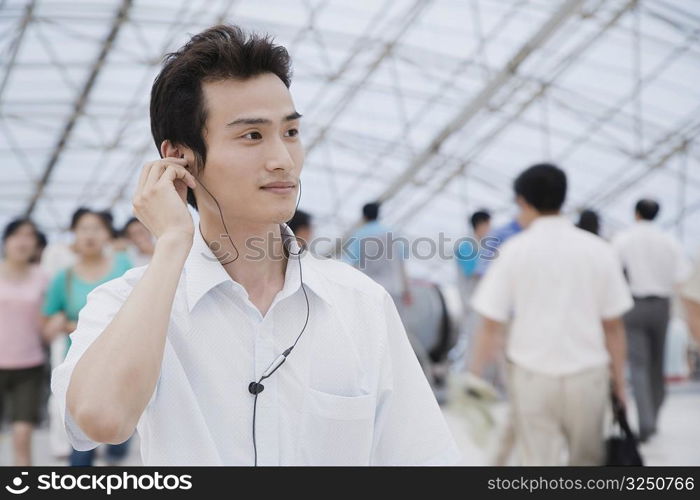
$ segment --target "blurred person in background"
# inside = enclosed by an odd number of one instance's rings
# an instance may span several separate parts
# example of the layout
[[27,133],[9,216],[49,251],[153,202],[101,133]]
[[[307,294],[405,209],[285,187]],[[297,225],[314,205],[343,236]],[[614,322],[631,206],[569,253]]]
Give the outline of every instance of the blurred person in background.
[[379,216],[381,204],[377,202],[372,202],[364,205],[362,210],[364,223],[352,236],[348,249],[344,256],[344,260],[364,273],[385,288],[392,297],[397,306],[410,306],[412,301],[405,261],[408,257],[408,247],[403,240],[396,238],[397,234],[379,222]]
[[523,230],[523,225],[518,216],[507,223],[496,227],[489,232],[487,236],[489,243],[485,250],[480,253],[474,272],[477,275],[483,277],[489,267],[491,262],[497,257],[499,248],[512,237],[519,233]]
[[[72,229],[75,234],[75,241],[73,245],[76,255],[76,263],[58,272],[51,281],[42,310],[46,320],[44,331],[45,336],[49,341],[65,333],[70,334],[75,330],[80,310],[85,306],[88,294],[100,285],[123,275],[132,265],[127,255],[122,252],[107,252],[114,233],[108,213],[82,209],[72,221]],[[92,465],[94,457],[94,450],[84,451],[73,450],[70,457],[70,464],[74,466],[83,466]],[[125,443],[107,448],[107,462],[116,463],[124,457],[128,449],[127,441]],[[70,347],[70,337],[65,344],[64,357]]]
[[149,230],[135,217],[131,217],[126,223],[120,233],[121,237],[126,239],[131,245],[126,249],[130,259],[135,267],[139,267],[148,264],[152,258],[155,247],[154,239]]
[[567,190],[566,174],[554,165],[538,164],[525,170],[515,180],[514,189],[520,213],[518,219],[526,230],[506,242],[477,287],[472,304],[483,319],[477,333],[471,372],[480,377],[485,362],[494,354],[507,323],[513,320],[505,345],[510,370],[509,393],[521,465],[560,466],[564,442],[568,448],[569,465],[602,465],[604,457],[604,418],[612,384],[615,397],[625,404],[624,372],[625,342],[622,314],[631,308],[632,301],[614,251],[605,241],[577,228],[560,213]]
[[689,329],[691,334],[694,338],[696,345],[700,348],[700,256],[699,254],[693,269],[681,292],[682,299],[685,307],[686,317]]
[[575,225],[579,228],[587,231],[591,233],[596,235],[600,235],[600,217],[596,211],[588,209],[584,209],[580,214],[578,223]]
[[[54,236],[51,242],[42,253],[40,264],[42,269],[49,278],[54,276],[60,271],[74,264],[77,258],[74,249],[74,229],[76,222],[84,212],[90,210],[82,206],[75,209],[71,215],[70,224],[63,232]],[[49,447],[51,455],[55,458],[61,460],[69,458],[72,449],[59,413],[59,408],[53,395],[49,394],[47,406],[49,429]],[[49,342],[48,348],[49,354],[49,370],[62,362],[65,356],[68,332],[62,332],[53,336],[53,340]]]
[[634,298],[634,308],[625,317],[632,389],[638,411],[639,441],[644,442],[656,433],[659,412],[665,397],[664,363],[667,331],[670,319],[672,295],[689,274],[690,266],[679,242],[670,235],[660,230],[653,222],[660,210],[659,204],[651,199],[640,199],[635,206],[635,225],[619,234],[613,239],[613,245],[618,254],[629,283],[629,287]]
[[7,224],[2,236],[2,259],[0,263],[0,425],[3,418],[3,404],[6,400],[11,408],[12,438],[15,466],[31,466],[31,440],[34,427],[38,424],[45,358],[42,344],[40,314],[41,306],[48,283],[48,279],[41,269],[33,263],[39,248],[39,231],[30,219],[18,218]]
[[460,338],[451,355],[455,359],[463,360],[472,340],[472,336],[478,316],[471,308],[470,303],[473,292],[481,275],[476,273],[477,264],[482,250],[482,241],[487,235],[491,229],[491,214],[485,210],[480,210],[473,213],[469,218],[472,237],[462,239],[457,246],[455,257],[458,272],[457,284],[462,304],[462,315],[460,327]]
[[36,251],[31,260],[31,264],[38,264],[41,262],[44,250],[47,248],[48,242],[46,235],[42,231],[37,230],[37,247]]
[[313,236],[312,231],[312,218],[310,214],[302,210],[298,209],[290,221],[288,221],[288,225],[292,231],[294,233],[301,248],[306,248]]

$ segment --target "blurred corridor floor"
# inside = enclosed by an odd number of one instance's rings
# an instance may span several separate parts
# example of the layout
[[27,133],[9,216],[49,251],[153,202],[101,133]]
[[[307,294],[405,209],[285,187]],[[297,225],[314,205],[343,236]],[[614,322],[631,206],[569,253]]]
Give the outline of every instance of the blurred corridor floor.
[[[668,387],[668,396],[660,417],[659,433],[640,449],[647,465],[660,466],[700,465],[700,382],[671,383]],[[476,446],[470,436],[468,426],[464,419],[448,406],[443,409],[448,423],[463,454],[462,465],[488,465],[488,453]],[[66,460],[53,459],[48,450],[48,432],[45,425],[34,433],[33,445],[34,465],[66,465]],[[6,424],[0,437],[0,466],[11,465],[11,437]],[[139,465],[138,436],[132,439],[129,454],[123,465]],[[502,421],[506,412],[505,404],[499,402],[492,411],[497,422]],[[98,452],[97,465],[104,464],[102,458],[104,446]],[[633,406],[630,409],[632,425],[635,425],[635,412]],[[486,449],[494,445],[492,438]]]
[[[675,383],[667,385],[667,398],[660,412],[658,433],[640,448],[645,464],[651,466],[700,466],[700,381]],[[448,406],[443,409],[449,426],[463,454],[461,465],[488,465],[492,450],[495,446],[495,431],[489,442],[483,449],[476,446],[470,435],[469,428],[462,417]],[[493,409],[495,419],[500,425],[506,414],[506,404],[498,403]],[[636,429],[636,411],[633,401],[629,401],[628,415],[632,429]],[[517,465],[513,459],[509,464]]]

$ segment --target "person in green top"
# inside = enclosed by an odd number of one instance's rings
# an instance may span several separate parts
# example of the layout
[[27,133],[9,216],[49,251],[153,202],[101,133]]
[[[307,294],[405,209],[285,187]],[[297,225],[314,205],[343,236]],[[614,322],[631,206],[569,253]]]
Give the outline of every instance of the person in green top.
[[[106,251],[114,234],[110,213],[104,212],[97,212],[87,209],[77,212],[72,222],[71,228],[75,235],[74,249],[78,260],[74,265],[62,270],[55,275],[48,288],[42,309],[42,313],[46,318],[44,334],[49,341],[66,332],[70,334],[75,330],[80,310],[85,306],[88,294],[97,287],[124,274],[132,265],[125,252],[114,252],[110,254]],[[92,465],[95,450],[83,451],[73,450],[70,461],[73,466],[83,466]],[[109,462],[115,462],[123,458],[127,450],[128,441],[119,445],[109,445],[107,454]],[[68,339],[66,353],[70,347],[70,339]]]

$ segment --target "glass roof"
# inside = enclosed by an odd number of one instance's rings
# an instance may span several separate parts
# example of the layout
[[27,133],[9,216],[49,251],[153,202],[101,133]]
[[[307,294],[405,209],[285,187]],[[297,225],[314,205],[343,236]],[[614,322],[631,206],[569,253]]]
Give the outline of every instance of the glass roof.
[[[53,237],[63,231],[77,205],[112,209],[119,224],[130,216],[131,198],[141,164],[158,156],[147,123],[149,90],[164,53],[178,48],[194,33],[219,22],[239,24],[247,30],[268,32],[289,49],[294,63],[293,97],[304,118],[303,137],[307,150],[300,207],[314,215],[316,236],[345,236],[358,221],[362,204],[375,199],[384,200],[383,219],[411,239],[447,237],[455,239],[467,234],[466,214],[481,207],[492,209],[498,222],[506,222],[515,212],[511,187],[515,174],[533,162],[554,161],[567,171],[571,185],[565,210],[573,216],[583,207],[599,210],[607,237],[631,222],[634,203],[639,196],[653,196],[662,203],[661,224],[678,235],[691,256],[700,246],[700,151],[696,140],[700,127],[700,3],[677,0],[368,0],[351,2],[336,0],[135,0],[0,0],[0,223],[27,212]],[[454,273],[449,261],[438,258],[410,262],[412,275],[449,280]]]

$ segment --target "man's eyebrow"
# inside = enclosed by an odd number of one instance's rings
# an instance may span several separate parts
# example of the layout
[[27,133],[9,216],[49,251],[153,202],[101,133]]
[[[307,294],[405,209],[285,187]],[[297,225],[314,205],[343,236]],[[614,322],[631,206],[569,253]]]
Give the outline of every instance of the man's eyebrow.
[[226,127],[230,127],[238,125],[252,125],[265,124],[269,124],[272,122],[268,119],[262,118],[239,118],[227,124]]
[[[226,127],[231,127],[239,125],[251,125],[270,124],[273,122],[266,118],[254,118],[240,118],[233,121],[227,124]],[[300,118],[303,116],[296,111],[288,115],[283,118],[283,121],[292,121]]]

